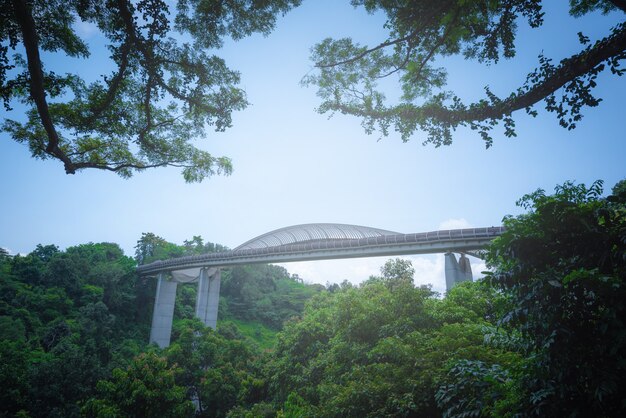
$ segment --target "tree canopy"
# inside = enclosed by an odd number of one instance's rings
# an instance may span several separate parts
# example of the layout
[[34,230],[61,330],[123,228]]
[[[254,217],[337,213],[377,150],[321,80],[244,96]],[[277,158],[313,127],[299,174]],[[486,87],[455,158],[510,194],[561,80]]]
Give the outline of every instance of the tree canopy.
[[[298,416],[335,417],[427,416],[452,418],[473,417],[576,416],[623,417],[626,412],[624,397],[626,344],[624,328],[626,261],[626,181],[620,181],[606,198],[599,181],[589,187],[567,182],[550,195],[541,189],[522,198],[519,203],[527,212],[504,220],[506,230],[486,251],[490,271],[485,279],[461,283],[441,297],[425,286],[415,287],[411,262],[399,259],[387,261],[379,273],[357,286],[347,282],[326,288],[306,285],[279,266],[249,266],[224,270],[217,331],[194,319],[195,286],[178,286],[171,345],[163,350],[147,343],[156,281],[137,277],[135,262],[113,243],[85,244],[63,250],[54,245],[40,245],[28,255],[0,254],[0,380],[0,416],[64,417],[99,416],[293,417]],[[196,236],[178,247],[153,234],[144,234],[138,242],[137,261],[217,250],[221,247]],[[271,327],[275,336],[265,347],[254,343]]]
[[517,330],[522,337],[519,349],[530,361],[518,377],[519,409],[529,416],[622,416],[626,411],[626,405],[621,389],[625,383],[624,357],[626,352],[626,336],[624,332],[626,261],[626,181],[622,180],[614,187],[610,196],[602,198],[602,181],[597,181],[590,187],[569,182],[557,187],[554,195],[547,195],[542,189],[525,196],[518,203],[530,211],[526,214],[505,219],[506,232],[494,242],[488,253],[488,263],[493,269],[488,278],[491,284],[509,297],[512,305],[508,313],[501,318],[500,324]]
[[[592,94],[598,75],[607,69],[620,77],[624,71],[620,62],[626,58],[626,21],[607,29],[605,37],[595,42],[579,32],[578,37],[581,45],[578,52],[556,64],[550,57],[540,55],[537,69],[530,69],[522,86],[514,86],[507,96],[499,97],[485,86],[485,98],[473,103],[466,103],[456,93],[446,90],[447,70],[441,66],[441,58],[457,55],[489,65],[516,55],[516,35],[518,24],[525,21],[532,28],[542,27],[544,16],[541,0],[415,1],[351,0],[354,7],[363,6],[369,13],[382,12],[388,17],[385,26],[389,33],[388,38],[374,46],[362,45],[349,38],[324,40],[313,48],[312,58],[318,70],[305,78],[304,84],[317,86],[322,102],[319,112],[342,113],[360,117],[368,134],[377,129],[386,136],[391,128],[399,132],[405,142],[418,131],[426,132],[426,142],[436,146],[452,144],[452,131],[460,127],[468,127],[479,132],[487,147],[492,145],[492,129],[501,122],[506,136],[516,136],[513,113],[524,110],[535,117],[538,105],[543,103],[547,111],[555,113],[561,125],[571,130],[582,117],[582,108],[597,106],[601,100]],[[593,12],[626,14],[626,2],[622,0],[570,0],[570,15],[582,17]],[[378,87],[379,80],[397,76],[403,94],[397,104],[388,104],[383,90]]]
[[[1,126],[16,141],[27,144],[33,157],[43,159],[53,158],[62,162],[68,175],[87,168],[110,170],[126,178],[145,168],[170,166],[181,167],[186,182],[198,181],[217,173],[229,174],[233,169],[228,157],[216,157],[192,145],[191,140],[204,136],[206,125],[222,131],[231,126],[231,113],[247,106],[246,94],[238,86],[240,74],[228,68],[224,60],[210,52],[222,46],[224,37],[239,39],[255,32],[266,34],[273,28],[277,15],[299,4],[301,0],[279,0],[261,1],[239,0],[220,2],[208,0],[178,0],[173,11],[164,0],[85,0],[68,2],[59,0],[0,0],[0,94],[6,111],[19,100],[27,107],[26,121],[6,119]],[[77,23],[94,26],[106,40],[113,69],[94,82],[85,81],[79,72],[57,74],[49,63],[53,61],[56,54],[87,60],[92,52],[89,45],[77,32]]]

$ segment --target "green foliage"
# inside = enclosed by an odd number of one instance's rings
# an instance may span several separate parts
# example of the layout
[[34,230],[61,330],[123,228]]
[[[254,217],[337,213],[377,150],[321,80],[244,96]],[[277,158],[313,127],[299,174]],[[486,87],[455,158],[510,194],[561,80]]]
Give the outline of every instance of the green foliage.
[[265,351],[271,351],[276,345],[278,332],[274,329],[270,328],[262,323],[261,322],[240,320],[236,319],[232,319],[228,320],[220,320],[222,325],[226,325],[232,323],[239,332],[254,342],[261,349]]
[[139,265],[148,264],[154,261],[201,254],[225,251],[229,249],[224,246],[210,242],[205,243],[201,236],[195,236],[190,240],[185,240],[182,246],[171,243],[153,233],[142,233],[141,237],[137,242],[135,249],[135,259]]
[[[175,321],[172,346],[163,354],[166,364],[152,353],[145,354],[154,296],[154,281],[136,277],[134,260],[124,255],[116,244],[83,244],[61,252],[56,246],[38,246],[30,255],[0,258],[2,277],[0,284],[0,382],[6,389],[1,400],[0,416],[79,416],[81,409],[88,416],[152,416],[160,408],[174,416],[190,416],[189,402],[194,401],[200,404],[199,416],[224,416],[237,405],[245,409],[266,397],[267,385],[260,373],[259,348],[237,330],[234,322],[241,324],[251,337],[264,343],[265,350],[272,347],[276,332],[259,323],[232,321],[220,322],[218,334],[193,321]],[[180,247],[166,242],[153,234],[144,234],[138,246],[138,256],[145,260],[170,254],[184,255],[224,249],[195,237]],[[310,288],[291,279],[284,269],[265,267],[268,283],[280,282],[275,287],[284,289],[282,296]],[[178,317],[193,317],[196,291],[194,286],[179,286]],[[302,308],[303,301],[296,300],[294,306]],[[162,390],[167,394],[155,402]],[[272,317],[279,318],[282,313],[278,312]],[[263,408],[257,405],[253,410],[259,411]]]
[[488,365],[481,361],[458,360],[450,370],[447,377],[452,383],[440,386],[435,396],[437,403],[443,410],[442,417],[447,418],[462,418],[488,416],[492,416],[493,411],[491,408],[497,400],[507,397],[504,392],[507,388],[507,384],[510,380],[508,372],[498,364]]
[[188,396],[196,402],[197,408],[196,416],[209,417],[225,417],[228,411],[237,405],[245,405],[260,400],[254,388],[259,385],[254,363],[255,355],[245,338],[231,325],[221,323],[217,332],[204,326],[197,320],[179,322],[173,334],[173,342],[165,352],[168,362],[181,368],[181,372],[177,377],[176,382],[187,389]]
[[135,259],[139,265],[146,264],[158,260],[163,260],[183,256],[184,250],[175,244],[170,243],[152,233],[142,233],[141,238],[137,241],[137,245],[135,247]]
[[[517,27],[522,22],[535,29],[543,25],[542,0],[509,0],[451,1],[423,0],[397,3],[385,0],[352,0],[354,7],[363,6],[369,13],[384,13],[387,17],[384,27],[388,32],[388,38],[373,46],[362,45],[350,38],[325,39],[312,49],[312,59],[318,70],[304,79],[304,85],[316,85],[322,102],[317,111],[354,115],[362,119],[362,124],[367,134],[377,130],[385,136],[394,128],[406,142],[419,130],[426,134],[425,142],[438,146],[452,144],[453,131],[462,125],[478,132],[488,148],[492,143],[492,129],[501,122],[506,136],[516,136],[513,112],[524,111],[536,117],[536,106],[543,102],[547,111],[555,113],[562,127],[573,129],[582,118],[582,108],[596,106],[602,101],[592,94],[600,72],[609,68],[612,74],[620,76],[625,72],[621,65],[626,53],[626,24],[622,22],[613,28],[607,28],[606,37],[594,43],[579,32],[580,45],[578,52],[556,64],[549,58],[541,55],[536,69],[529,72],[522,86],[512,86],[510,94],[499,97],[485,86],[485,98],[469,104],[453,92],[446,90],[447,69],[437,65],[446,57],[457,56],[489,65],[497,64],[501,58],[508,59],[515,57]],[[620,13],[626,12],[624,1],[571,0],[569,13],[579,17],[596,10]],[[402,95],[397,103],[389,103],[378,82],[386,77],[398,81]]]
[[55,246],[39,246],[29,255],[3,258],[0,262],[2,277],[0,284],[0,334],[2,338],[2,353],[0,364],[0,379],[4,379],[6,391],[13,400],[2,401],[1,413],[11,416],[22,413],[35,417],[56,416],[72,417],[79,414],[78,403],[93,395],[97,381],[106,377],[115,363],[119,363],[125,339],[136,337],[145,346],[149,324],[140,320],[149,318],[149,306],[136,304],[137,295],[141,290],[141,283],[136,280],[134,261],[124,255],[116,244],[102,243],[81,245],[61,251]]
[[285,321],[302,313],[306,301],[321,290],[323,286],[305,284],[293,277],[282,267],[271,265],[256,265],[252,266],[238,266],[223,270],[222,277],[221,294],[224,299],[224,303],[220,305],[220,318],[234,318],[246,321],[257,321],[276,330],[280,329]]
[[[485,303],[486,299],[496,300],[500,297],[483,284],[465,283],[452,290],[445,299],[440,299],[428,288],[415,288],[412,284],[412,276],[404,277],[411,270],[410,263],[392,260],[383,267],[382,272],[401,271],[399,275],[388,274],[390,279],[406,278],[393,286],[381,279],[371,279],[360,287],[345,287],[332,293],[326,292],[314,297],[307,306],[301,320],[290,322],[279,335],[279,340],[271,365],[271,391],[284,416],[339,416],[352,417],[405,416],[435,416],[440,413],[434,394],[446,375],[449,365],[457,359],[471,359],[489,364],[508,363],[513,354],[506,350],[484,345],[484,326],[494,314],[493,304]],[[454,301],[461,300],[465,302],[458,308]]]
[[[240,75],[227,67],[224,61],[210,51],[220,47],[225,37],[238,39],[256,32],[268,34],[274,26],[277,16],[300,4],[299,0],[246,1],[240,0],[217,3],[211,0],[178,0],[175,6],[162,0],[147,0],[136,2],[125,0],[104,2],[89,0],[68,3],[60,0],[1,1],[3,12],[0,19],[0,94],[7,112],[17,100],[27,106],[26,121],[7,120],[0,126],[18,142],[26,144],[35,158],[55,158],[62,162],[68,175],[86,168],[110,170],[124,177],[147,168],[169,166],[180,167],[186,182],[198,181],[217,173],[231,174],[232,168],[230,158],[216,157],[191,145],[193,139],[204,137],[206,125],[220,132],[231,126],[232,112],[247,107],[245,93],[238,86]],[[90,46],[78,35],[76,28],[82,24],[96,28],[107,44],[113,71],[92,82],[83,81],[80,72],[57,75],[49,65],[58,54],[84,60],[91,56]]]
[[[28,399],[28,371],[29,351],[24,341],[15,340],[11,341],[3,336],[0,340],[0,385],[3,389],[0,393],[0,416],[10,416],[19,412],[27,409]],[[0,323],[0,329],[4,329],[5,323]]]
[[523,414],[595,416],[619,416],[624,414],[626,405],[620,387],[624,387],[624,350],[626,346],[626,335],[624,331],[626,262],[626,194],[621,181],[614,189],[615,194],[602,199],[602,182],[598,181],[590,187],[568,183],[557,187],[554,195],[547,195],[542,189],[522,198],[519,204],[530,210],[527,214],[505,219],[506,232],[495,242],[489,253],[489,264],[494,270],[488,277],[491,284],[509,296],[512,307],[502,319],[502,325],[519,330],[525,343],[519,347],[533,360],[519,377],[523,400],[518,407]]
[[[135,262],[113,244],[84,244],[62,251],[54,246],[39,246],[27,256],[0,256],[0,385],[5,389],[0,396],[0,416],[111,416],[318,417],[442,416],[446,417],[585,416],[622,417],[625,404],[619,387],[624,387],[626,242],[626,181],[621,181],[605,199],[600,181],[589,187],[566,182],[552,196],[539,189],[518,201],[529,213],[505,219],[506,230],[487,251],[491,271],[485,280],[458,284],[442,298],[427,287],[414,287],[411,262],[391,259],[381,268],[381,277],[371,277],[358,287],[346,282],[326,289],[306,284],[280,267],[263,265],[224,270],[218,331],[207,328],[194,318],[195,287],[180,285],[171,346],[164,350],[146,346],[154,288],[135,276]],[[137,259],[146,262],[162,256],[192,254],[223,249],[196,237],[179,247],[151,234],[144,234],[137,247]]]
[[192,415],[194,408],[192,403],[185,399],[185,388],[175,384],[175,376],[182,371],[177,367],[168,365],[166,359],[153,353],[148,353],[137,356],[126,370],[115,369],[111,380],[103,380],[97,383],[98,397],[90,399],[82,408],[82,412],[85,416],[94,417],[109,417],[113,416],[140,417],[160,416],[165,417],[188,417]]
[[28,412],[34,417],[42,417],[57,416],[61,417],[78,416],[79,412],[78,403],[92,394],[98,380],[105,376],[104,365],[99,361],[97,353],[92,352],[89,347],[82,346],[73,335],[67,335],[45,353],[30,352],[31,362],[29,369],[29,394]]
[[415,271],[410,261],[397,258],[392,260],[388,260],[380,269],[382,277],[378,278],[372,277],[368,280],[375,281],[379,280],[391,289],[398,287],[409,285],[412,285]]

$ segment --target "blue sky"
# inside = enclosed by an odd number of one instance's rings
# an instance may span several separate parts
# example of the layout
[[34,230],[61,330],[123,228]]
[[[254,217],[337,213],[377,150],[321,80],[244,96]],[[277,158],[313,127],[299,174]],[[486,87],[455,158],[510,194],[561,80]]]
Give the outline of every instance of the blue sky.
[[[454,227],[499,225],[504,215],[521,213],[514,203],[519,197],[538,188],[549,190],[569,179],[589,184],[596,179],[605,179],[607,189],[625,176],[626,142],[624,132],[626,79],[602,73],[595,93],[604,100],[598,108],[584,110],[585,118],[573,132],[560,128],[554,116],[541,111],[536,119],[521,114],[517,119],[518,138],[508,139],[496,133],[493,147],[487,151],[475,132],[457,130],[453,146],[438,148],[421,145],[423,138],[419,133],[406,144],[396,134],[380,139],[377,134],[366,136],[357,119],[340,115],[329,118],[314,111],[319,102],[314,88],[300,87],[301,78],[312,70],[308,49],[324,38],[350,36],[369,45],[384,40],[383,16],[371,16],[337,0],[305,0],[303,5],[280,19],[274,32],[267,37],[254,36],[235,43],[230,41],[218,52],[230,67],[239,71],[251,106],[233,115],[233,127],[222,134],[208,130],[206,138],[197,141],[196,146],[233,159],[234,171],[230,177],[215,177],[198,184],[186,184],[177,169],[150,170],[126,180],[107,172],[85,171],[72,176],[65,175],[60,162],[32,160],[26,147],[0,133],[0,177],[4,179],[0,217],[0,245],[15,253],[29,253],[39,243],[57,245],[62,248],[88,242],[117,242],[129,256],[142,232],[152,232],[176,244],[195,235],[232,247],[271,230],[300,223],[331,222],[363,225],[408,233]],[[525,74],[536,66],[540,52],[557,60],[579,50],[576,32],[581,31],[595,40],[608,33],[612,24],[624,19],[620,14],[571,19],[557,2],[549,2],[543,29],[533,31],[520,24],[516,59],[487,67],[455,58],[447,59],[450,89],[469,100],[483,97],[483,87],[488,84],[496,94],[506,95],[523,81]],[[360,281],[377,272],[384,258],[285,264],[286,268],[311,282]],[[432,283],[435,289],[443,289],[443,256],[412,257],[418,283]],[[55,59],[59,71],[80,65],[87,77],[97,77],[106,67],[106,55],[96,54],[90,62]],[[83,27],[84,34],[94,46],[101,42],[97,33]],[[396,95],[394,85],[389,85],[389,97]],[[481,268],[479,260],[475,260],[475,270]],[[14,111],[6,116],[20,118]]]

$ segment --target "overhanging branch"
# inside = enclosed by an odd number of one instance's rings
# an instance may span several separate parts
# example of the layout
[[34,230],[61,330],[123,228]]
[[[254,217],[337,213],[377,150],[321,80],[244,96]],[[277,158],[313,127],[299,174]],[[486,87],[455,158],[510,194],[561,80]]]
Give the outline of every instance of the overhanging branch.
[[623,23],[613,34],[600,41],[593,47],[569,58],[563,60],[557,68],[540,82],[523,93],[514,93],[507,98],[491,105],[476,105],[458,109],[452,109],[441,105],[403,106],[380,110],[361,109],[354,106],[339,102],[329,103],[331,109],[358,116],[376,119],[384,119],[398,117],[405,120],[430,120],[452,126],[470,122],[478,122],[486,120],[497,120],[518,110],[529,108],[547,97],[577,78],[591,72],[599,65],[606,61],[616,57],[623,59],[626,55],[626,23]]
[[608,59],[624,54],[626,47],[626,24],[622,24],[620,29],[610,36],[597,43],[593,48],[582,52],[562,61],[555,71],[541,82],[522,94],[514,94],[493,106],[478,106],[465,110],[452,110],[444,107],[422,108],[424,117],[453,122],[459,122],[480,121],[488,119],[499,119],[515,111],[530,107],[552,94],[569,82],[590,72],[596,67]]
[[44,78],[41,59],[39,53],[38,36],[36,32],[34,20],[31,11],[27,5],[25,0],[12,0],[13,6],[16,19],[20,26],[23,38],[23,43],[26,51],[28,68],[29,72],[30,95],[35,103],[37,110],[44,128],[47,134],[48,139],[45,152],[57,158],[63,162],[67,174],[74,174],[76,170],[75,166],[65,153],[59,148],[59,137],[51,117],[48,106],[44,84]]

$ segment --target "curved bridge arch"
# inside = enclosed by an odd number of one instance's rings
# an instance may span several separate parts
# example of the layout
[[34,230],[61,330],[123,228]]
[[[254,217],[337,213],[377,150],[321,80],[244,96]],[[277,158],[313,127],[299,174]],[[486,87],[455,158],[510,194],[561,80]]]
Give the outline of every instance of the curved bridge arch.
[[233,251],[244,250],[267,248],[293,244],[324,240],[344,240],[377,237],[388,235],[399,235],[396,232],[370,227],[355,225],[331,223],[312,223],[291,226],[268,232],[252,239],[236,247]]

